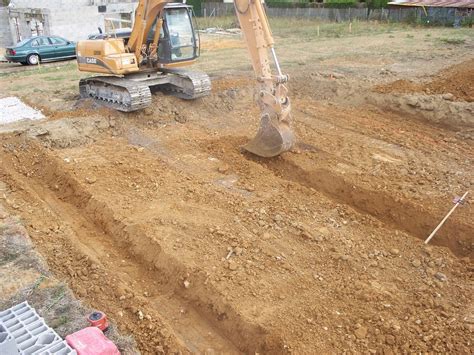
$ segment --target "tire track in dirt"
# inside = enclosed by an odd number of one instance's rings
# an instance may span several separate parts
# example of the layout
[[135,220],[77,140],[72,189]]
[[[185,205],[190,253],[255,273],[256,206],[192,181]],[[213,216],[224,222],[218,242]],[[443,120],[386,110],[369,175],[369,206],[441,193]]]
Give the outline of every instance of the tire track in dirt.
[[[132,314],[123,320],[115,318],[119,325],[137,322],[138,312],[159,317],[159,323],[167,329],[164,333],[172,332],[176,340],[167,342],[168,347],[161,347],[166,353],[175,347],[195,352],[215,351],[229,353],[261,351],[265,349],[281,348],[279,339],[269,339],[264,329],[247,321],[223,302],[215,291],[206,284],[206,275],[193,273],[193,292],[188,292],[180,281],[192,272],[171,256],[164,254],[160,246],[152,236],[147,236],[140,226],[117,220],[109,207],[87,192],[75,178],[64,169],[61,162],[47,153],[39,146],[30,142],[30,146],[23,145],[21,154],[16,153],[3,159],[8,168],[2,177],[18,190],[26,201],[34,199],[39,204],[48,206],[54,216],[70,229],[67,242],[70,254],[89,256],[96,263],[113,274],[112,282],[106,282],[115,291],[86,298],[92,305],[99,304],[95,297],[102,298],[105,309],[113,305],[112,312],[128,307]],[[156,345],[156,338],[170,338],[151,328],[144,332],[141,327],[135,330],[126,328],[134,334],[142,350],[146,352],[157,351],[146,342]],[[55,271],[73,278],[76,271],[71,265],[52,265]],[[55,242],[48,245],[41,243],[40,247],[49,261],[55,258]],[[129,293],[140,294],[137,303],[141,308],[128,304]],[[130,286],[136,280],[145,280],[147,285],[130,291]],[[20,167],[33,166],[34,170],[27,173],[16,170]],[[116,296],[127,299],[127,306],[117,303]],[[80,282],[72,289],[77,293],[84,284]],[[186,316],[175,321],[180,312]],[[148,296],[140,297],[145,292]]]

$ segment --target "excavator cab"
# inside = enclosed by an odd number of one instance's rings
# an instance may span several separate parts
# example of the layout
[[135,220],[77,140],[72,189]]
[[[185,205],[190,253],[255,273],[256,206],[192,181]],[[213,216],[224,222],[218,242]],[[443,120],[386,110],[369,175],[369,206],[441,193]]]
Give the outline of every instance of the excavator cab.
[[[199,57],[199,38],[193,24],[192,7],[188,5],[174,3],[165,5],[164,14],[162,18],[162,29],[161,27],[158,49],[158,54],[159,62],[163,64],[194,60]],[[156,28],[157,21],[156,19],[148,37],[153,39]]]
[[[129,46],[133,35],[140,31],[131,30],[129,34],[123,34],[119,37],[112,35],[106,35],[103,39],[79,41],[77,47],[77,54],[78,68],[82,71],[120,75],[139,72],[144,64],[143,68],[153,67],[158,68],[174,67],[190,65],[198,58],[200,53],[199,42],[199,35],[195,29],[192,6],[180,3],[167,3],[163,6],[162,15],[153,17],[153,24],[143,38],[143,44],[135,44],[135,48],[139,48],[139,52]],[[158,48],[154,48],[152,44],[158,40]],[[160,36],[156,39],[157,31]]]

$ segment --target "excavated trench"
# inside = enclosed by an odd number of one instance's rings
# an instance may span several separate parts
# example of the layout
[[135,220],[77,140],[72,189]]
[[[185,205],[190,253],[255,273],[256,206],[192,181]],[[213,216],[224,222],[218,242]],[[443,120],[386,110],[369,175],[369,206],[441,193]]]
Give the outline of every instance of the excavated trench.
[[[330,199],[342,204],[348,205],[364,215],[370,215],[391,228],[405,232],[418,239],[425,240],[430,233],[439,223],[447,211],[441,208],[436,209],[427,207],[414,201],[394,195],[382,189],[377,190],[366,186],[354,180],[350,180],[346,175],[336,171],[318,167],[317,161],[307,160],[304,164],[304,168],[289,155],[268,159],[259,158],[242,150],[243,157],[249,161],[259,164],[279,178],[319,191]],[[472,257],[472,235],[474,227],[471,220],[454,216],[443,225],[430,244],[449,248],[453,254],[459,257]],[[301,150],[310,152],[322,157],[340,160],[336,156],[305,143],[299,141],[298,146]],[[244,145],[248,138],[242,137],[225,137],[226,146],[239,147]],[[221,154],[217,148],[213,153],[232,167],[235,157]],[[447,204],[446,209],[451,208]],[[307,168],[312,166],[316,168]]]
[[[12,138],[13,145],[17,145],[17,149],[6,149],[0,155],[4,169],[0,170],[0,179],[8,183],[16,194],[33,205],[52,212],[52,224],[66,224],[71,230],[64,245],[60,245],[50,238],[42,240],[31,222],[27,226],[38,248],[46,258],[52,270],[66,280],[74,280],[68,284],[75,292],[92,305],[102,307],[124,331],[132,333],[144,352],[153,352],[153,341],[164,338],[164,351],[179,348],[194,352],[205,352],[211,350],[224,353],[277,352],[284,348],[284,341],[269,333],[267,329],[249,319],[228,304],[224,298],[207,281],[208,275],[190,269],[175,256],[167,253],[154,235],[132,220],[119,219],[106,199],[91,193],[85,184],[79,181],[74,171],[35,140]],[[382,190],[373,190],[348,180],[346,176],[332,170],[317,168],[308,169],[301,166],[292,159],[291,155],[274,159],[258,159],[245,154],[238,159],[258,163],[277,177],[320,192],[330,199],[349,206],[363,214],[372,216],[391,228],[404,231],[423,240],[439,221],[443,215],[416,204],[412,201],[397,198]],[[104,279],[109,292],[102,292],[100,304],[95,293],[81,294],[81,289],[89,285],[79,280],[70,269],[54,262],[58,248],[69,249],[69,254],[94,259],[104,274],[109,274],[112,281]],[[454,218],[447,222],[433,243],[448,247],[456,255],[462,257],[473,253],[469,248],[473,227],[470,223]],[[161,326],[176,339],[176,343],[167,343],[168,336],[154,330],[130,329],[128,325],[136,321],[137,308],[131,302],[138,302],[140,311],[158,318]],[[129,131],[127,138],[131,145],[143,147],[166,161],[171,159],[158,144],[138,131]],[[136,285],[135,294],[151,293],[151,296],[122,300],[121,289],[137,280],[143,280],[146,286]],[[214,155],[231,166],[235,157],[222,155],[219,143]],[[183,282],[190,273],[194,276],[192,289],[183,288]],[[243,139],[228,139],[232,148],[241,145]],[[122,309],[128,309],[130,314],[113,317]],[[22,217],[29,222],[33,218],[22,210]],[[186,316],[177,319],[180,310],[184,310]],[[125,259],[127,267],[122,267]]]
[[[157,313],[163,323],[173,335],[183,349],[200,353],[211,351],[230,353],[252,353],[282,349],[282,341],[271,336],[260,326],[252,323],[227,304],[206,281],[207,275],[193,273],[192,293],[184,287],[182,282],[192,271],[171,255],[166,254],[153,236],[146,233],[140,225],[122,221],[116,218],[112,209],[103,201],[90,194],[64,166],[63,162],[52,156],[36,142],[24,142],[23,147],[35,154],[18,155],[15,150],[3,157],[3,167],[0,178],[8,183],[13,191],[21,192],[22,197],[33,205],[42,206],[51,214],[58,223],[64,223],[71,227],[72,231],[68,236],[67,245],[77,257],[90,258],[95,261],[107,260],[107,265],[100,265],[114,275],[112,279],[120,281],[108,285],[114,289],[102,294],[105,305],[115,303],[114,296],[120,288],[122,281],[130,281],[134,276],[143,278],[148,285],[147,290],[152,289],[153,296],[142,307],[143,314]],[[63,265],[55,267],[54,262],[49,262],[57,251],[58,244],[54,242],[46,243],[42,241],[37,245],[55,273],[64,275]],[[136,337],[141,350],[151,350],[146,344],[158,335],[153,332],[147,336],[139,335],[137,330]],[[188,320],[176,321],[170,324],[169,319],[176,319],[176,313],[185,310]],[[114,318],[120,328],[130,330],[126,325],[128,319]],[[28,223],[28,229],[34,241],[37,233],[32,223]],[[81,285],[69,283],[74,292],[80,292]],[[84,297],[93,305],[97,305],[97,299],[93,297]],[[125,259],[129,265],[125,271],[120,268]],[[31,216],[24,215],[25,219],[31,222]],[[69,276],[73,276],[69,268]]]
[[[398,230],[404,231],[420,239],[425,240],[430,231],[435,228],[444,214],[436,214],[421,206],[405,200],[395,198],[382,190],[372,190],[347,180],[341,175],[329,170],[318,168],[310,171],[303,169],[289,159],[260,159],[250,155],[246,155],[248,159],[259,163],[279,177],[319,191],[331,199],[350,206],[361,213],[371,215],[387,225]],[[472,224],[453,218],[446,222],[432,244],[447,247],[458,257],[471,256],[472,250],[468,248],[471,242],[473,228]]]

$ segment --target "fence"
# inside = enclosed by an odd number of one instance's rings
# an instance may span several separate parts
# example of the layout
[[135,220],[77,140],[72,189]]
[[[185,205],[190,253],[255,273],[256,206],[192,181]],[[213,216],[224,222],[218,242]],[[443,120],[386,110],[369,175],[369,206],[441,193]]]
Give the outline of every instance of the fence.
[[356,19],[363,20],[367,19],[367,9],[361,8],[288,8],[268,8],[267,11],[269,16],[278,17],[287,17],[310,18],[316,18],[325,21],[333,21],[338,22],[355,20]]
[[[420,7],[398,7],[377,9],[361,8],[295,8],[267,7],[267,14],[271,17],[289,17],[315,19],[327,21],[339,22],[357,20],[372,20],[397,22],[426,23],[441,25],[452,25],[455,21],[458,15],[458,10],[453,8],[427,8],[426,10]],[[232,3],[203,2],[202,5],[202,16],[218,16],[233,15],[235,10]]]

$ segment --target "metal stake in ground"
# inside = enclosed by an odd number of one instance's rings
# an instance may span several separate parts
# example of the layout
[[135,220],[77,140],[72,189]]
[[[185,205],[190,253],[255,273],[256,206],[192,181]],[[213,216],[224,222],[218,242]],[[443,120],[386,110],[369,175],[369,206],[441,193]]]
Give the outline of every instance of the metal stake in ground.
[[424,242],[426,244],[430,243],[429,242],[446,221],[449,217],[459,205],[463,203],[465,198],[468,194],[468,190],[462,197],[456,200],[455,204],[445,217],[443,219]]

